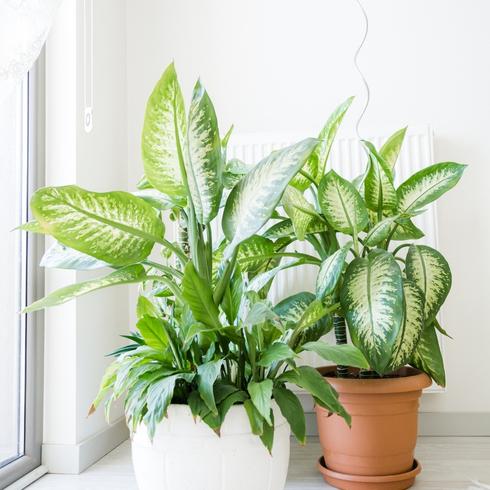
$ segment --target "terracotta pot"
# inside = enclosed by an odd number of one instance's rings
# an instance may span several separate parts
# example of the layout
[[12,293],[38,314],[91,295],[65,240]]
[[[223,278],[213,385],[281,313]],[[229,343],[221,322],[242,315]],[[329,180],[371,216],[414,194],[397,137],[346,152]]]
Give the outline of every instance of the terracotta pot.
[[168,416],[157,426],[153,442],[149,439],[145,425],[140,425],[131,436],[133,465],[139,490],[284,490],[288,470],[290,446],[290,428],[275,402],[273,402],[275,429],[273,448],[271,456],[259,438],[251,433],[249,420],[243,405],[232,406],[225,418],[220,437],[202,421],[193,419],[190,409],[187,405],[171,405],[168,410]]
[[431,384],[430,378],[425,374],[413,368],[405,367],[396,372],[395,376],[379,379],[335,378],[335,366],[319,368],[321,374],[328,377],[328,382],[338,391],[340,401],[352,417],[352,425],[350,429],[343,419],[320,407],[316,407],[319,434],[326,466],[329,470],[346,475],[377,476],[400,475],[412,471],[414,467],[414,452],[417,436],[419,398],[422,390]]

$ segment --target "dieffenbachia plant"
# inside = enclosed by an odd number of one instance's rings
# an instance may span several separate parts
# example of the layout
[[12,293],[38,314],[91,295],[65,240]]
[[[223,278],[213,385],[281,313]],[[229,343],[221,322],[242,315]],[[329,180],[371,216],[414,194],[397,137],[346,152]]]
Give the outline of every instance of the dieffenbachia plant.
[[[348,99],[332,114],[319,136],[319,140],[304,167],[285,192],[282,201],[285,214],[264,235],[275,240],[307,240],[314,247],[321,261],[316,284],[316,300],[334,314],[336,341],[341,345],[347,342],[346,322],[352,343],[360,349],[369,363],[369,368],[360,370],[360,376],[383,376],[409,364],[425,371],[438,385],[445,385],[445,373],[436,331],[445,332],[438,323],[437,315],[449,292],[451,285],[451,273],[447,262],[439,251],[415,241],[425,235],[414,223],[412,218],[423,212],[424,208],[457,184],[466,166],[451,162],[431,165],[416,173],[397,187],[395,183],[395,167],[407,129],[402,129],[390,137],[379,151],[368,141],[363,142],[367,157],[365,173],[350,182],[329,167],[328,160],[334,137],[352,99]],[[353,376],[347,365],[340,364],[337,369],[338,376]]]
[[[359,350],[352,346],[327,346],[317,340],[331,327],[332,319],[328,309],[311,294],[296,295],[274,306],[266,298],[271,281],[280,270],[303,263],[321,263],[316,257],[283,250],[290,241],[261,236],[260,231],[272,216],[287,186],[309,158],[317,143],[316,139],[309,139],[272,153],[252,168],[235,160],[226,160],[226,149],[230,132],[221,140],[214,106],[199,81],[195,86],[190,107],[187,113],[173,64],[166,70],[153,91],[147,104],[142,137],[142,152],[145,174],[136,192],[92,192],[75,186],[51,187],[38,190],[32,198],[31,207],[35,220],[24,227],[28,230],[51,235],[57,241],[43,257],[42,266],[80,270],[109,268],[113,270],[104,276],[62,288],[29,306],[27,312],[61,304],[83,294],[113,285],[140,283],[136,330],[125,337],[132,342],[114,351],[115,359],[106,372],[92,410],[106,398],[107,410],[115,398],[124,397],[127,422],[133,430],[144,422],[151,436],[172,402],[188,404],[194,414],[218,432],[229,408],[237,403],[244,404],[253,431],[271,449],[274,423],[271,403],[274,398],[300,442],[305,440],[305,421],[299,400],[285,383],[296,384],[313,395],[317,403],[350,420],[338,400],[337,394],[315,369],[296,365],[297,354],[304,350],[316,351],[338,362],[367,367],[367,362]],[[178,222],[178,241],[167,240],[164,223]],[[224,236],[213,239],[213,230],[221,228]]]

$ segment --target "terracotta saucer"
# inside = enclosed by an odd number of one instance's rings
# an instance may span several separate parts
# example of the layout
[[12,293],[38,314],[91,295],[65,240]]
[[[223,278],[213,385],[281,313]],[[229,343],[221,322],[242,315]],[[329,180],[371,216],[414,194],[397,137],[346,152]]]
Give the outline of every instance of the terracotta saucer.
[[421,471],[421,466],[416,459],[411,470],[401,474],[381,476],[365,476],[344,474],[330,470],[325,465],[324,456],[319,459],[317,467],[322,474],[325,481],[329,484],[341,490],[404,490],[409,488],[413,485],[415,478]]

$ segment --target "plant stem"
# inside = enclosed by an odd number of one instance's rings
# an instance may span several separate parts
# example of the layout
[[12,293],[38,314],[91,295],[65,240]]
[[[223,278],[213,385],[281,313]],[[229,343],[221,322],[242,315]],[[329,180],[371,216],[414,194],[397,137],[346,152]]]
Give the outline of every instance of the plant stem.
[[157,263],[150,260],[144,260],[142,263],[151,267],[167,274],[173,276],[177,277],[178,279],[182,279],[184,274],[180,271],[172,267]]
[[[336,314],[334,317],[334,327],[336,342],[337,345],[342,345],[347,344],[347,334],[346,329],[345,318]],[[343,378],[348,377],[348,367],[341,365],[337,365],[336,371],[338,377]]]
[[181,304],[185,304],[185,302],[180,289],[172,280],[164,276],[152,275],[148,275],[145,280],[151,280],[163,283],[164,284],[171,290],[175,297]]
[[184,265],[188,262],[188,258],[182,250],[178,246],[173,244],[164,238],[162,238],[158,240],[158,244],[159,243],[173,252],[181,261]]
[[387,251],[389,246],[389,245],[392,238],[395,232],[399,225],[395,221],[395,224],[392,230],[387,238],[385,247]]
[[218,305],[220,304],[224,295],[234,269],[238,252],[238,246],[233,252],[233,254],[229,260],[227,261],[222,275],[218,281],[218,283],[213,294],[213,299],[215,304]]
[[413,244],[409,243],[405,243],[405,244],[400,245],[394,249],[393,254],[394,255],[395,255],[402,249],[406,247],[409,247]]
[[300,174],[308,180],[317,188],[318,188],[318,185],[313,177],[307,172],[303,170],[300,170],[299,173]]

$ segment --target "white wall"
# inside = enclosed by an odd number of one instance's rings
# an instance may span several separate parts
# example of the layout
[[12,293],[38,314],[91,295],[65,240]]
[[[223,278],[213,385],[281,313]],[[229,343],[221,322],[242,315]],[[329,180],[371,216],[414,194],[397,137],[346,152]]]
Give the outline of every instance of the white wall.
[[[405,125],[431,124],[435,132],[435,156],[437,161],[452,160],[470,164],[462,183],[439,203],[440,247],[452,266],[454,286],[444,311],[445,327],[456,339],[445,343],[448,388],[445,393],[427,395],[423,401],[423,410],[441,412],[490,412],[490,388],[485,366],[490,338],[485,311],[489,290],[490,262],[484,259],[490,244],[490,222],[488,214],[488,191],[490,143],[487,132],[490,125],[490,69],[488,62],[490,3],[486,0],[364,0],[370,19],[370,35],[359,60],[372,89],[372,100],[360,131],[368,133],[397,129]],[[141,174],[139,142],[146,99],[165,66],[174,58],[187,100],[195,80],[200,75],[216,106],[222,132],[233,122],[237,132],[273,131],[297,132],[314,136],[335,105],[351,94],[359,96],[346,121],[345,130],[351,132],[363,98],[361,83],[353,67],[352,57],[362,34],[362,18],[354,0],[178,0],[127,0],[127,93],[129,182],[134,184]]]
[[[94,3],[94,123],[92,132],[86,133],[83,127],[83,88],[82,1],[64,1],[46,47],[47,97],[46,185],[76,184],[89,189],[99,191],[127,188],[125,33],[125,3],[115,0]],[[102,409],[87,419],[88,409],[97,392],[101,377],[110,360],[104,356],[123,342],[119,335],[128,331],[128,288],[121,287],[105,290],[47,311],[46,316],[45,383],[45,411],[43,460],[51,472],[77,472],[81,470],[127,437],[121,406],[115,406],[112,426],[107,426]],[[68,271],[47,271],[46,291],[71,283],[87,279],[90,274]]]

